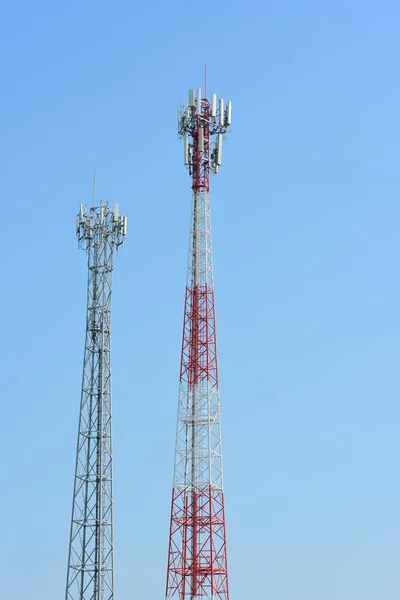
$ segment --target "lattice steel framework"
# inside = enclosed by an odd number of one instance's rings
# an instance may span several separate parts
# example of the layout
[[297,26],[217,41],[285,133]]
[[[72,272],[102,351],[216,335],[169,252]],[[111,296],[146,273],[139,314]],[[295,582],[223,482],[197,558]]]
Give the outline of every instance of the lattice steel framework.
[[81,205],[76,228],[79,246],[88,252],[88,280],[86,332],[77,448],[66,591],[66,600],[114,600],[113,572],[113,508],[112,485],[112,417],[111,384],[111,306],[113,259],[114,253],[123,242],[126,234],[126,217],[118,215],[118,204],[112,210],[101,202],[99,207],[91,207],[87,215],[85,206]]
[[192,179],[192,203],[187,281],[186,287],[177,425],[166,592],[166,599],[175,597],[179,600],[229,600],[220,421],[220,407],[216,337],[209,188],[211,170],[216,173],[221,162],[222,140],[231,123],[231,103],[224,108],[223,99],[218,102],[214,93],[211,103],[197,91],[190,90],[188,104],[180,107],[178,118],[178,131],[184,142],[184,159]]

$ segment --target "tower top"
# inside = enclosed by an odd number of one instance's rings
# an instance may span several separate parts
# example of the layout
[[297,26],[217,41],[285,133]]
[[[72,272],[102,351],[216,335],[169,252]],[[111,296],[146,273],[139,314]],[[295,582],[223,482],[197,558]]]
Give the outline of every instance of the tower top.
[[114,245],[118,249],[124,242],[127,232],[127,217],[119,214],[119,203],[114,204],[113,210],[109,208],[107,203],[100,201],[100,205],[91,207],[87,213],[87,206],[81,203],[79,212],[76,218],[76,232],[79,246],[86,250],[91,246],[93,241],[99,237],[107,238],[110,244]]
[[189,169],[189,173],[193,175],[196,158],[203,154],[202,161],[207,163],[206,168],[211,168],[214,174],[217,174],[222,158],[222,141],[227,135],[231,125],[232,105],[231,101],[224,102],[223,98],[217,99],[217,95],[213,92],[210,103],[207,97],[202,97],[201,88],[189,90],[187,102],[178,108],[178,136],[184,140],[184,163]]

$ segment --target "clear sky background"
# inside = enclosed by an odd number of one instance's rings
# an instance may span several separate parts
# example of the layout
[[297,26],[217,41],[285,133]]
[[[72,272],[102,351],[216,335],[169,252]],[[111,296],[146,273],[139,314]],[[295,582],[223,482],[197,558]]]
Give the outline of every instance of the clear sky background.
[[129,219],[126,249],[116,260],[114,277],[113,332],[116,600],[162,600],[164,596],[191,189],[176,131],[176,109],[191,87],[202,86],[204,61],[208,66],[208,90],[233,101],[233,124],[219,176],[212,180],[212,206],[231,600],[391,600],[399,597],[400,521],[399,451],[400,159],[399,2],[386,0],[290,1],[175,2],[3,0],[0,6],[0,159],[2,207],[1,380],[2,384],[0,600],[53,600],[64,596],[86,309],[86,257],[75,242],[75,215],[81,202],[91,203],[93,171],[97,169],[98,197],[118,203]]

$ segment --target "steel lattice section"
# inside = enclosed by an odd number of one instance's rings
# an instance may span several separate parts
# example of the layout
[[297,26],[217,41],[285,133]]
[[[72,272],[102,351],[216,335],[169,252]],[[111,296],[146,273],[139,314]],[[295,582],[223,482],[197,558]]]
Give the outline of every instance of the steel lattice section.
[[202,597],[224,600],[228,597],[228,578],[226,556],[226,536],[223,492],[210,486],[201,492],[190,494],[184,491],[178,493],[174,489],[172,501],[169,560],[169,575],[167,597],[171,597],[176,594],[178,598],[187,599]]
[[113,572],[113,506],[112,483],[112,413],[111,390],[111,306],[113,259],[115,250],[122,243],[126,233],[126,218],[118,216],[118,205],[112,212],[105,204],[91,209],[87,215],[83,205],[77,218],[77,234],[79,245],[87,251],[88,261],[88,280],[86,330],[77,450],[66,589],[66,600],[114,600]]

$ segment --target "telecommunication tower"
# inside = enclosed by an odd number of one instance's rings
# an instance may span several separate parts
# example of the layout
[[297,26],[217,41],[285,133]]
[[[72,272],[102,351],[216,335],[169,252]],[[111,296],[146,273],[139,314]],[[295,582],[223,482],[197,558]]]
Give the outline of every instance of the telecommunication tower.
[[119,215],[118,203],[111,209],[100,201],[100,207],[93,206],[87,213],[85,205],[81,205],[76,222],[78,246],[86,250],[88,259],[87,310],[81,398],[75,473],[66,590],[66,600],[114,600],[113,569],[113,508],[112,485],[112,416],[111,393],[111,306],[113,259],[115,251],[124,243],[127,227],[127,218]]
[[178,600],[229,600],[224,501],[217,356],[209,189],[210,185],[210,172],[217,173],[221,164],[222,142],[231,124],[231,101],[226,104],[213,93],[211,103],[199,90],[189,90],[188,102],[178,110],[178,132],[184,143],[184,160],[192,180],[192,205],[190,229],[189,254],[185,301],[176,440],[166,591],[166,599],[174,597]]

